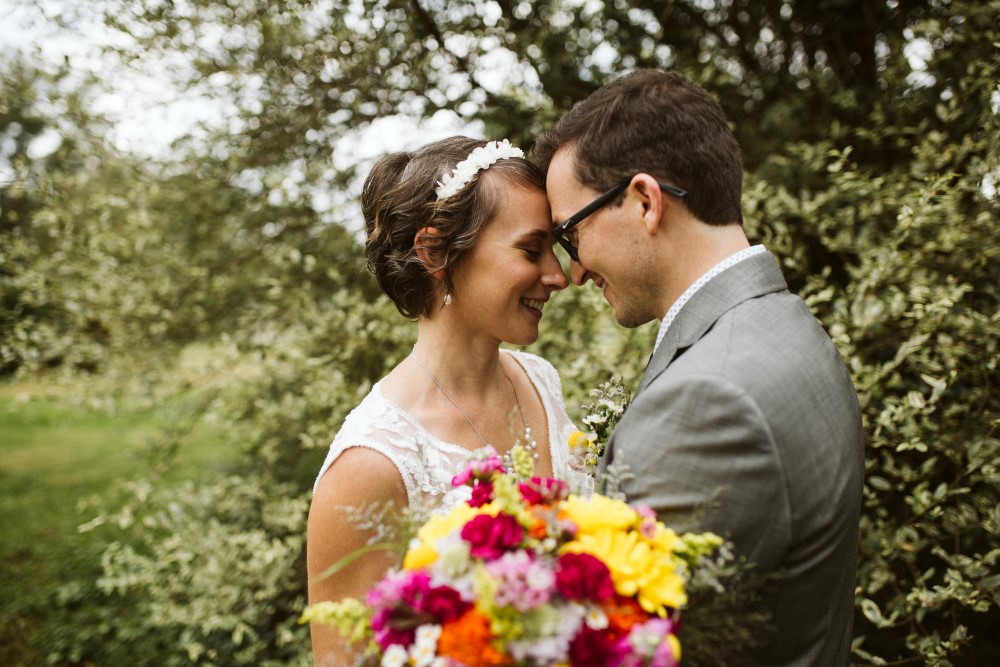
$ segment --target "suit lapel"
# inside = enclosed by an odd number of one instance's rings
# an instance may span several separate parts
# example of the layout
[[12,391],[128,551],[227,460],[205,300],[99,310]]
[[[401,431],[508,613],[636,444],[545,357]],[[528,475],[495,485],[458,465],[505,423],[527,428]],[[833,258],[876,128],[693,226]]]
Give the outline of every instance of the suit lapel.
[[663,340],[652,356],[636,391],[637,395],[670,365],[679,353],[692,345],[706,333],[723,314],[743,302],[769,293],[786,290],[787,286],[775,258],[769,251],[746,259],[722,272],[698,290],[679,312],[669,328]]
[[[651,357],[634,395],[632,401],[658,376],[665,370],[678,354],[698,341],[724,313],[747,300],[771,293],[787,290],[787,285],[774,256],[769,251],[748,258],[725,270],[706,284],[685,304],[671,324],[663,340]],[[607,466],[612,459],[615,440],[613,434],[598,465],[598,478],[606,472]]]

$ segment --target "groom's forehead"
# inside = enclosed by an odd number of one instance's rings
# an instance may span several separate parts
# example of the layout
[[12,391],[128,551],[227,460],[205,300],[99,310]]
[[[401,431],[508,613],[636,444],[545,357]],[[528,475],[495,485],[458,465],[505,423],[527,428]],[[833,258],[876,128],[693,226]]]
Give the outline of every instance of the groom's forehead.
[[582,206],[586,204],[590,193],[588,188],[580,183],[576,175],[576,160],[575,151],[570,147],[565,147],[557,151],[550,162],[546,176],[546,191],[552,211],[553,222],[560,223],[575,212]]

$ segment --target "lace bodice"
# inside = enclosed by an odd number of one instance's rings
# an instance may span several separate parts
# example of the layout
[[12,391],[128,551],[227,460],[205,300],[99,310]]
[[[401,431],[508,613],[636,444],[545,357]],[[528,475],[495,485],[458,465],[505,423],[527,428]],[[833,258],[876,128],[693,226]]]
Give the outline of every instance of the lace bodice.
[[[468,449],[442,440],[428,431],[411,415],[383,395],[380,380],[357,407],[348,415],[333,442],[316,480],[316,485],[339,455],[348,448],[360,446],[374,449],[390,460],[398,470],[404,483],[410,507],[415,509],[441,506],[449,508],[468,498],[469,487],[453,488],[450,481],[470,454]],[[565,479],[568,473],[568,437],[576,429],[566,413],[559,376],[552,365],[540,357],[526,352],[505,350],[504,354],[509,355],[521,365],[541,398],[548,426],[547,440],[555,477]],[[545,445],[539,438],[538,447]]]

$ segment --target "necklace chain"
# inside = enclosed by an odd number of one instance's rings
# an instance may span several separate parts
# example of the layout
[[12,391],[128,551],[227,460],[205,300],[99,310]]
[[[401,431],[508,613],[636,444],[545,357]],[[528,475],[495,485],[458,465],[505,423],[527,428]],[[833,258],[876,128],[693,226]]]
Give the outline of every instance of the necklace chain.
[[[459,411],[485,446],[489,446],[489,444],[480,432],[464,409],[455,401],[438,380],[423,364],[417,356],[414,350],[411,354],[412,358],[453,406]],[[526,443],[525,447],[531,455],[536,461],[538,457],[536,450],[537,445],[532,436],[531,428],[525,419],[516,388],[512,380],[504,368],[502,363],[498,362],[501,371],[511,386],[520,418],[524,427]],[[504,464],[508,469],[512,469],[512,461],[509,453],[503,455]]]

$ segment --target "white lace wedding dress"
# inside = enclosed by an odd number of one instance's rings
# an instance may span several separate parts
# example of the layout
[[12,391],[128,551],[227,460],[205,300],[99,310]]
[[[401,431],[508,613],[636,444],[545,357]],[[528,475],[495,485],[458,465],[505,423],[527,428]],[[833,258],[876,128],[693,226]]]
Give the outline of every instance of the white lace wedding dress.
[[[380,381],[353,411],[348,415],[336,436],[316,480],[316,484],[342,452],[349,448],[359,446],[374,449],[389,459],[399,471],[406,489],[409,506],[414,509],[444,508],[449,509],[468,498],[470,487],[453,488],[450,481],[471,453],[468,449],[442,440],[425,429],[416,419],[383,395]],[[566,479],[568,473],[568,437],[576,429],[566,413],[559,376],[551,364],[537,355],[519,351],[503,350],[503,354],[519,362],[542,399],[548,427],[547,439],[536,436],[538,447],[549,445],[554,477]]]

